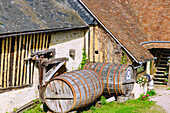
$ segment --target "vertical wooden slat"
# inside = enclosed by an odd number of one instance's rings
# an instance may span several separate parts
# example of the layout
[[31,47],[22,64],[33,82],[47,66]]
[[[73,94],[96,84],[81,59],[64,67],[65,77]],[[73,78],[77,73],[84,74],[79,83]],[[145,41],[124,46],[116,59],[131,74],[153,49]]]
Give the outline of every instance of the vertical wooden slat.
[[[31,78],[32,80],[31,73],[31,68],[30,70],[31,65],[30,67],[31,61],[28,61],[27,70],[27,83],[30,83]],[[31,54],[31,44],[32,36],[30,34],[29,42],[28,55],[29,58]]]
[[104,40],[103,35],[102,28],[100,28],[99,33],[100,35],[99,44],[100,42],[99,46],[100,44],[99,48],[100,60],[100,62],[103,62],[103,51],[102,53],[103,49],[103,38]]
[[45,49],[45,43],[46,33],[44,33],[43,38],[43,43],[42,47],[44,48],[41,49]]
[[42,34],[41,32],[39,39],[39,50],[41,50],[42,46],[41,48],[42,44],[42,37],[43,39]]
[[8,47],[9,45],[8,58],[8,63],[7,76],[7,86],[9,86],[10,82],[9,80],[10,76],[13,76],[9,74],[10,72],[10,59],[11,47],[11,39],[13,38],[9,37],[9,43]]
[[46,48],[47,50],[48,46],[49,34],[47,34],[46,39]]
[[22,36],[19,37],[19,42],[18,55],[18,59],[17,63],[18,61],[17,70],[17,74],[16,85],[19,85],[20,79],[19,81],[20,75],[19,77],[20,73],[20,69],[21,55],[21,46],[22,40]]
[[37,38],[36,43],[36,50],[37,52],[39,48],[38,47],[39,43],[38,45],[39,41],[39,34],[37,34],[37,36],[36,40]]
[[36,34],[34,34],[33,41],[33,50],[32,48],[33,52],[35,52],[35,47],[36,43],[35,45]]
[[14,50],[14,54],[13,67],[13,74],[12,83],[14,87],[15,83],[15,77],[16,75],[15,74],[16,70],[15,72],[16,68],[16,63],[17,49],[17,37],[16,35],[15,40]]
[[[96,31],[95,36],[95,45],[94,43],[95,47],[95,51],[98,51],[98,27],[96,25],[95,30],[96,28],[95,33]],[[94,53],[95,55],[95,62],[98,62],[98,54]]]
[[22,51],[21,62],[20,66],[21,65],[20,75],[21,73],[20,78],[20,85],[24,84],[23,83],[24,77],[23,73],[24,69],[23,71],[24,65],[24,58],[25,52],[24,48],[25,44],[25,34],[23,37],[23,42],[22,40],[23,45],[22,49],[21,53]]
[[90,61],[93,61],[93,27],[91,27],[90,30]]
[[87,42],[88,40],[88,57],[90,60],[90,29],[89,27],[88,37]]
[[93,49],[92,47],[93,51],[93,62],[95,62],[95,30],[96,32],[95,28],[95,24],[93,27]]
[[113,44],[112,43],[114,42],[110,41],[110,51],[109,49],[110,53],[110,62],[114,63],[113,60]]
[[[24,79],[23,84],[27,84],[28,83],[27,80],[28,79],[27,76],[27,62],[29,61],[25,61],[24,64],[24,77],[25,75]],[[29,37],[30,36],[26,35],[26,45],[25,58],[28,58],[28,51],[29,41]]]
[[109,37],[106,38],[108,38],[107,41],[108,39],[107,44],[107,62],[111,61],[110,60],[110,44],[111,46]]
[[3,67],[4,61],[3,63],[4,59],[4,51],[5,47],[4,49],[5,44],[5,40],[3,38],[2,40],[2,47],[1,60],[1,69],[0,82],[0,86],[2,86],[3,82],[2,84],[3,79],[2,81],[3,77],[3,71],[4,65]]
[[[31,74],[32,78],[31,82],[33,85],[33,80],[34,68],[34,64],[35,64],[33,60],[31,63],[32,70],[31,68],[32,72],[31,71],[32,76]],[[33,50],[31,51],[35,52],[35,44],[36,46],[35,41],[35,37],[36,35],[34,33],[33,37],[32,41],[33,39]],[[45,44],[45,38],[44,36],[44,41],[43,41]],[[44,44],[43,48],[45,46]]]
[[6,44],[5,56],[5,60],[4,64],[5,62],[4,71],[4,87],[7,87],[7,67],[8,63],[7,65],[8,59],[8,46],[9,48],[8,43],[8,39],[7,37],[5,42]]

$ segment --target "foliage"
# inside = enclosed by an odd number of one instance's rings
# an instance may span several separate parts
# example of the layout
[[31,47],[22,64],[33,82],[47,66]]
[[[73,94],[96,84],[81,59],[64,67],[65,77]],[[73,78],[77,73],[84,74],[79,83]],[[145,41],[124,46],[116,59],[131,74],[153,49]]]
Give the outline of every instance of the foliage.
[[16,112],[17,108],[15,108],[14,107],[13,112]]
[[143,72],[144,70],[144,66],[141,67],[137,69],[137,73]]
[[156,95],[156,91],[152,90],[148,91],[147,90],[147,94],[149,94],[149,96],[153,96]]
[[87,58],[86,52],[84,48],[83,49],[83,54],[82,52],[83,57],[79,67],[79,69],[83,69],[85,65],[86,64],[88,59]]
[[125,52],[124,50],[122,56],[121,60],[121,64],[126,64],[127,62],[127,57]]
[[[24,113],[45,113],[45,112],[41,106],[42,106],[42,101],[41,100],[33,100],[34,104],[34,107],[28,110],[23,112]],[[39,101],[39,102],[36,106],[36,101],[37,103]]]
[[92,105],[90,108],[90,110],[97,110],[95,109],[97,108]]
[[100,101],[101,101],[101,105],[103,105],[107,104],[106,98],[103,96],[101,96]]
[[157,102],[151,101],[142,101],[139,99],[135,99],[133,100],[128,100],[127,102],[123,103],[118,103],[114,102],[108,103],[104,105],[103,105],[99,108],[94,109],[96,110],[83,111],[83,113],[89,112],[94,113],[162,113],[166,111],[159,106],[155,104]]
[[166,89],[169,90],[170,90],[170,86],[169,88]]
[[149,94],[146,94],[145,93],[141,94],[141,96],[139,98],[140,100],[145,101],[150,101]]
[[140,85],[144,86],[146,84],[147,86],[148,82],[148,81],[147,77],[142,75],[142,77],[140,77],[137,81]]

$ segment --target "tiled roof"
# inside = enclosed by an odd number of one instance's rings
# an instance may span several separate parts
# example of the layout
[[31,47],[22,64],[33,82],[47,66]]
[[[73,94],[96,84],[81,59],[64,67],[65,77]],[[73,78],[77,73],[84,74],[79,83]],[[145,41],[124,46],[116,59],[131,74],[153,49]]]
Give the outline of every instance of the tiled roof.
[[42,30],[49,29],[63,28],[74,27],[78,27],[85,26],[86,24],[80,17],[70,6],[65,0],[0,0],[0,34],[9,33],[19,32],[28,31]]
[[84,7],[78,0],[66,0],[70,5],[79,15],[88,25],[92,25],[97,24],[94,18]]
[[135,11],[136,15],[137,19],[138,17],[138,22],[142,29],[148,36],[148,38],[143,41],[170,41],[170,20],[170,0],[129,0],[129,4],[134,11]]
[[127,1],[115,0],[82,0],[82,1],[102,23],[120,42],[120,43],[124,45],[127,50],[134,56],[137,61],[142,62],[152,59],[153,57],[148,50],[140,46],[140,42],[147,39],[147,37],[144,33],[140,31],[139,27],[136,25],[137,21],[137,19],[135,15],[135,12],[129,8],[128,3]]

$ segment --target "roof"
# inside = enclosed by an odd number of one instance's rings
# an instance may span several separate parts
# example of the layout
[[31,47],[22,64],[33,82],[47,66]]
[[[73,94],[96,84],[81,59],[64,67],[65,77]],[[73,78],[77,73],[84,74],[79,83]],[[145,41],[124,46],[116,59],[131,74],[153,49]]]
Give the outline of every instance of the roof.
[[120,1],[110,0],[86,0],[82,0],[82,1],[85,5],[97,18],[109,31],[113,36],[113,37],[117,39],[118,42],[124,46],[128,53],[129,52],[138,62],[142,62],[147,61],[153,58],[153,57],[149,51],[145,48],[141,46],[140,47],[140,42],[147,39],[147,37],[140,29],[136,23],[137,23],[137,19],[135,15],[135,12],[129,8],[127,1],[123,1],[119,0]]
[[80,17],[70,6],[65,0],[0,0],[0,34],[10,33],[19,32],[29,31],[42,30],[50,29],[63,28],[78,27],[85,26],[86,24]]
[[94,18],[87,10],[88,9],[85,9],[83,5],[77,0],[66,0],[70,5],[78,14],[88,25],[92,25],[97,24]]
[[[170,16],[169,18],[170,12],[169,7],[170,1],[168,0],[129,0],[129,4],[131,7],[135,12],[138,19],[138,23],[143,31],[147,34],[148,38],[144,40],[143,41],[143,42],[154,41],[170,41],[170,27],[167,27],[170,25],[169,22]],[[147,46],[147,48],[164,48],[169,47],[170,49],[170,42],[169,44],[155,43],[151,43],[143,46]]]

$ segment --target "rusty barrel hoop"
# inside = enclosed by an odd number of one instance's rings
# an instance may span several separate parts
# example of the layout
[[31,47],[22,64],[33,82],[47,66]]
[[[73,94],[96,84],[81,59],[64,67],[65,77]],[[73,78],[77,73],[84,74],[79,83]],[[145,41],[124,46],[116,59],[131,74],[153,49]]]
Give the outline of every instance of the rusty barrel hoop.
[[44,92],[44,100],[46,104],[52,111],[57,112],[67,112],[73,110],[80,109],[90,104],[98,98],[103,92],[103,87],[102,80],[98,74],[92,70],[77,70],[79,71],[74,71],[62,74],[54,78],[47,83]]

